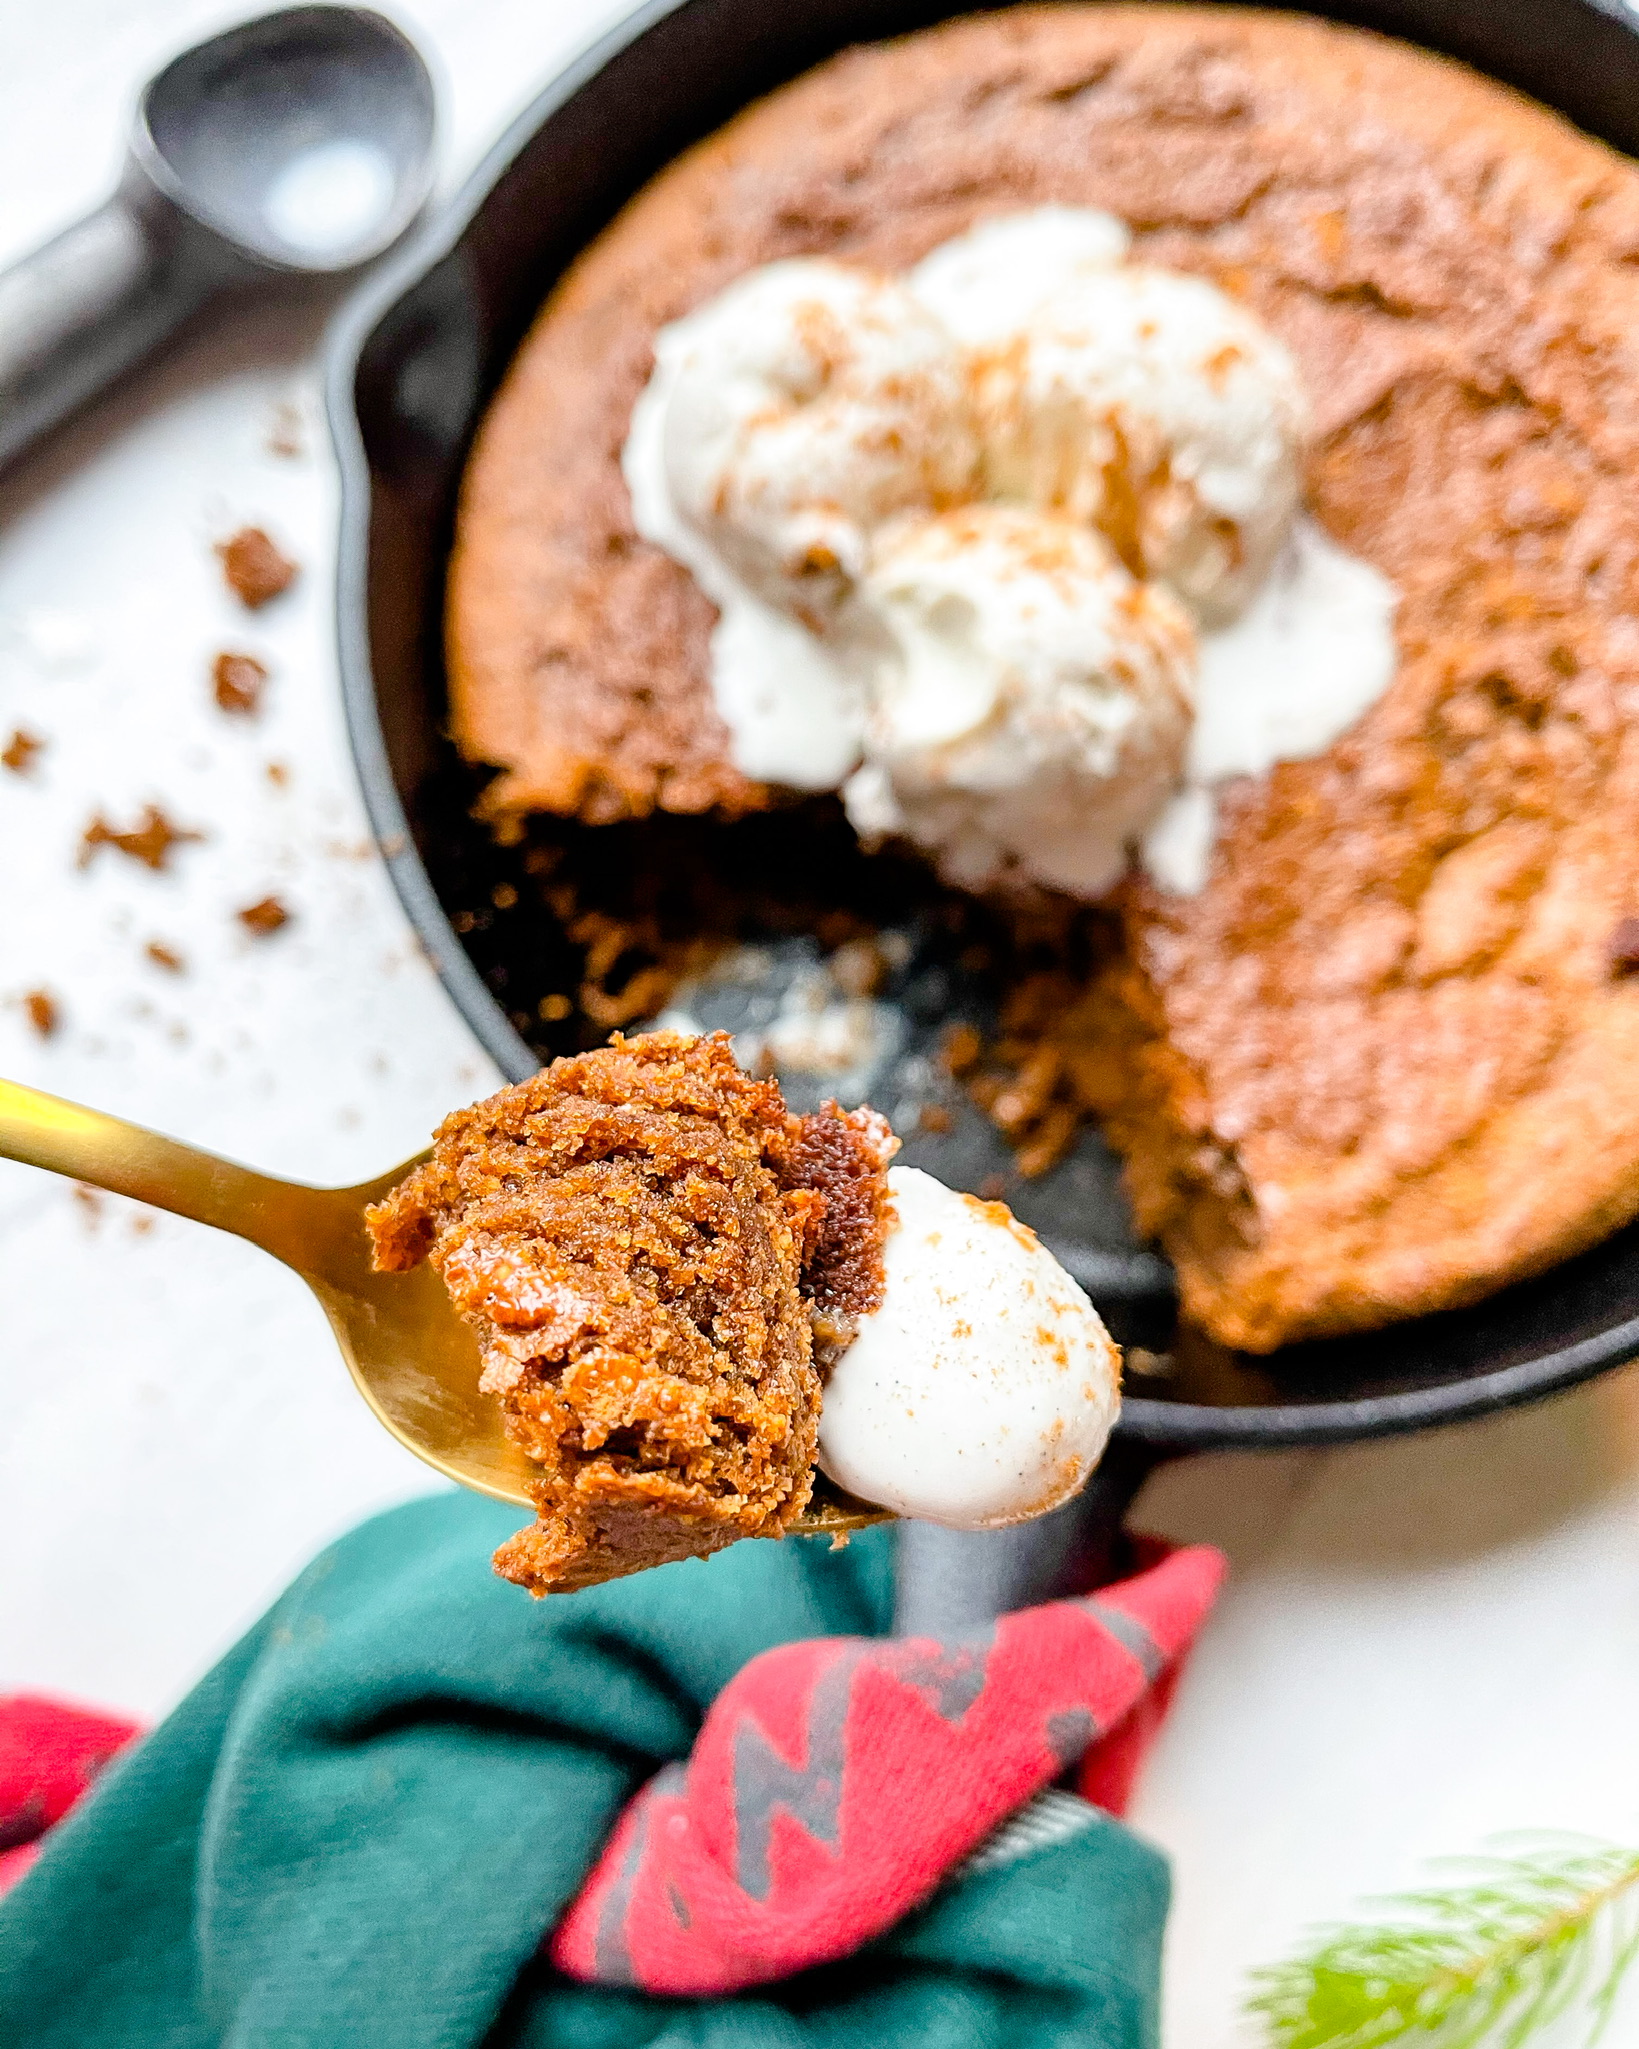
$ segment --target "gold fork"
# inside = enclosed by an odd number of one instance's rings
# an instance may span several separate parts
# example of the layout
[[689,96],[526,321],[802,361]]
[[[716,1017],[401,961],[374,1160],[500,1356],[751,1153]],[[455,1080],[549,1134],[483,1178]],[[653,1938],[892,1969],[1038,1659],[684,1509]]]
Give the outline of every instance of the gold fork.
[[[297,1271],[322,1303],[355,1385],[380,1422],[409,1450],[452,1481],[499,1499],[528,1507],[529,1463],[506,1437],[498,1405],[479,1393],[479,1350],[473,1332],[457,1315],[438,1276],[425,1265],[403,1275],[373,1272],[363,1210],[404,1178],[416,1159],[355,1187],[329,1190],[275,1179],[114,1117],[0,1079],[0,1157],[17,1160],[241,1236]],[[832,1533],[884,1519],[887,1513],[851,1499],[818,1477],[810,1506],[792,1527],[800,1534]]]

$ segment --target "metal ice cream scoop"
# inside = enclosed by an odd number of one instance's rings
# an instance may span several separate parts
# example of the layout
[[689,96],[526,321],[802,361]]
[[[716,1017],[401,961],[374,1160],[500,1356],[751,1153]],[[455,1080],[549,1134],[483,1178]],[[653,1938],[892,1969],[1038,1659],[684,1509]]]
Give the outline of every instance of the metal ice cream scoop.
[[373,11],[311,4],[276,12],[240,25],[176,57],[145,87],[138,101],[124,174],[116,191],[103,206],[0,275],[0,467],[150,351],[209,301],[277,280],[338,277],[372,260],[399,238],[426,202],[433,167],[436,96],[424,62],[400,31]]

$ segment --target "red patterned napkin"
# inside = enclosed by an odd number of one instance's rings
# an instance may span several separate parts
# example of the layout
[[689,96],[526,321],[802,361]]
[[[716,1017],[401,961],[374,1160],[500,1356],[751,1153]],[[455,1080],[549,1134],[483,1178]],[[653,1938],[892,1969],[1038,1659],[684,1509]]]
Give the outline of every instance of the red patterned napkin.
[[1091,1596],[1020,1611],[963,1640],[834,1638],[787,1644],[751,1660],[710,1707],[687,1763],[666,1766],[634,1797],[548,1950],[558,1969],[583,1980],[698,1997],[770,1981],[851,1953],[899,1920],[1006,1819],[1072,1767],[1082,1797],[1119,1814],[1168,1701],[1181,1661],[1212,1602],[1225,1570],[1220,1554],[1203,1546],[1173,1551],[1149,1541],[1144,1570]]

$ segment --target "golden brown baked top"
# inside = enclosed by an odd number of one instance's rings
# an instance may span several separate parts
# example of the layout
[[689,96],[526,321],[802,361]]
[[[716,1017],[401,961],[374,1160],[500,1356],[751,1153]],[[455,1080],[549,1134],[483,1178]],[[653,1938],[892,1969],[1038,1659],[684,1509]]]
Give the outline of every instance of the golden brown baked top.
[[887,1131],[870,1112],[789,1115],[776,1083],[751,1080],[735,1063],[727,1038],[657,1033],[570,1058],[444,1121],[429,1159],[368,1214],[378,1268],[398,1272],[429,1258],[482,1341],[484,1389],[502,1400],[510,1433],[539,1470],[531,1489],[540,1519],[496,1554],[499,1571],[538,1592],[579,1585],[788,1527],[809,1499],[819,1403],[805,1272],[824,1335],[844,1334],[881,1298]]

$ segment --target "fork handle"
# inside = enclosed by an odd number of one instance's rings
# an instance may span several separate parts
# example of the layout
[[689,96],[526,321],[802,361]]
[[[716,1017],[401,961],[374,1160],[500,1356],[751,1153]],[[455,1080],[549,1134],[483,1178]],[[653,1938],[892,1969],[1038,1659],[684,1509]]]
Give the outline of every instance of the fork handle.
[[19,1161],[246,1238],[292,1266],[309,1265],[316,1209],[328,1215],[337,1194],[280,1181],[102,1112],[89,1109],[0,1078],[0,1157]]

